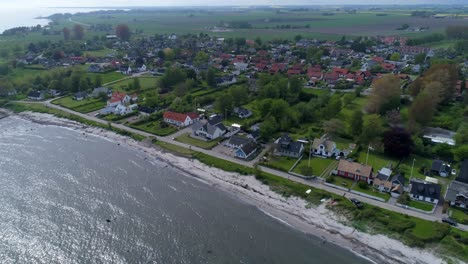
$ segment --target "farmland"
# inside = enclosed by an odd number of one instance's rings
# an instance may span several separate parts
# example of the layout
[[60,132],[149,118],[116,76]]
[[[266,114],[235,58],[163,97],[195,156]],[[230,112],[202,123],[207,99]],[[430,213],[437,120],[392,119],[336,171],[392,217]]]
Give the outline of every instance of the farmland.
[[[73,17],[73,21],[88,24],[108,24],[115,25],[123,23],[127,24],[132,28],[140,30],[149,35],[156,34],[169,34],[173,33],[180,34],[190,33],[194,34],[205,33],[222,37],[240,37],[251,38],[260,37],[265,40],[270,40],[280,36],[284,39],[293,39],[295,35],[300,34],[306,37],[331,40],[337,40],[343,35],[363,36],[401,34],[418,36],[422,32],[396,30],[403,24],[407,24],[413,28],[428,26],[429,30],[423,33],[432,32],[441,32],[446,26],[460,24],[460,19],[455,18],[445,19],[410,17],[411,10],[387,10],[371,11],[363,9],[356,12],[349,12],[342,10],[327,9],[294,11],[289,9],[263,8],[252,9],[220,8],[215,9],[205,10],[194,9],[190,10],[179,10],[175,9],[167,10],[149,9],[109,12],[104,16],[100,13],[78,14]],[[213,27],[220,26],[229,22],[245,23],[248,27],[239,27],[220,31],[212,30]],[[58,26],[71,26],[71,22],[63,19]]]

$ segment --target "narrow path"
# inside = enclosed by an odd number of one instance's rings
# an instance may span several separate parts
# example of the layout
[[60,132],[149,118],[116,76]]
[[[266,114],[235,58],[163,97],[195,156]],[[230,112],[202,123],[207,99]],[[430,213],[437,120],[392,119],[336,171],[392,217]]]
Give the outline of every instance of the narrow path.
[[71,19],[71,16],[69,19],[69,22],[80,25],[88,27],[92,27],[90,26],[92,25],[84,23],[75,21]]
[[[255,163],[251,162],[241,160],[220,154],[211,150],[204,149],[194,146],[173,140],[172,139],[173,136],[161,137],[125,126],[121,124],[114,123],[110,123],[112,126],[129,132],[147,137],[151,137],[155,138],[159,141],[179,146],[184,148],[189,149],[241,165],[253,168]],[[345,197],[358,199],[366,203],[385,209],[397,212],[419,218],[431,221],[439,221],[441,220],[440,216],[426,214],[406,209],[384,202],[382,202],[348,192],[347,192]],[[306,180],[288,173],[276,170],[266,167],[260,166],[260,169],[265,172],[309,186],[342,196],[343,195],[343,191],[323,184],[323,181],[319,180]],[[48,107],[60,110],[68,113],[73,114],[92,121],[107,125],[109,122],[96,117],[74,111],[51,103],[53,99],[43,102],[32,102],[35,103],[41,103]],[[456,228],[464,231],[468,231],[468,226],[459,224]]]

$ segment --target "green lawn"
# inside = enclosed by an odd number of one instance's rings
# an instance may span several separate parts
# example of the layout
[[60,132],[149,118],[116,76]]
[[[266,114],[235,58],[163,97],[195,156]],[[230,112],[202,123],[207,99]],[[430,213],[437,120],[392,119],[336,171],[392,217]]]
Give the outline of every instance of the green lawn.
[[468,214],[463,211],[463,210],[456,208],[450,208],[449,210],[449,214],[451,218],[452,218],[457,222],[463,224],[468,224]]
[[[383,154],[375,153],[375,151],[369,151],[368,161],[367,163],[368,165],[373,167],[374,171],[377,171],[384,167],[389,166],[387,165],[392,164],[394,168],[398,164],[397,160],[393,158],[387,157]],[[367,151],[367,147],[366,149],[364,149],[359,153],[358,162],[365,164],[366,164]]]
[[434,205],[429,203],[418,201],[412,200],[411,199],[407,205],[414,208],[426,211],[432,211],[434,206],[432,206]]
[[[138,77],[138,78],[140,82],[141,90],[144,90],[152,88],[156,88],[156,83],[157,77]],[[125,89],[128,85],[133,83],[133,78],[129,78],[112,84],[107,86],[114,90],[128,92],[135,92],[133,91],[128,91]],[[123,74],[120,79],[125,77]]]
[[81,101],[73,100],[72,96],[67,96],[62,98],[52,101],[53,104],[59,105],[81,113],[86,113],[98,110],[104,107],[105,107],[106,103],[101,101],[100,99],[91,98],[87,98]]
[[376,189],[372,187],[374,186],[368,185],[368,188],[365,189],[360,187],[359,184],[360,183],[356,183],[354,187],[352,189],[356,191],[360,192],[373,196],[385,199],[385,201],[387,201],[391,198],[390,194],[386,193],[384,193],[380,192]]
[[331,182],[329,183],[342,187],[350,189],[354,183],[354,181],[350,179],[338,176],[330,176],[334,178],[333,182]]
[[[330,166],[330,164],[334,162],[334,159],[325,159],[317,157],[311,157],[310,164],[312,168],[313,175],[318,176],[320,176],[324,170]],[[302,160],[299,163],[294,169],[293,172],[300,174],[301,174],[301,168],[304,167],[308,167],[309,165],[309,161],[308,156],[304,156]]]
[[105,49],[99,50],[90,51],[86,51],[84,52],[84,56],[99,57],[104,57],[108,55],[109,54],[115,54],[116,52],[115,50],[106,48]]
[[287,157],[278,156],[274,155],[270,155],[268,158],[268,161],[263,163],[263,165],[276,169],[287,172],[289,171],[297,160],[298,159]]
[[161,121],[152,121],[141,124],[135,125],[131,125],[131,127],[150,133],[160,136],[166,136],[171,134],[177,131],[177,130],[178,129],[173,126],[168,125],[164,126],[165,125],[161,126]]
[[204,141],[199,139],[193,138],[190,135],[190,133],[186,133],[174,139],[177,140],[177,141],[191,145],[205,149],[210,149],[217,145],[222,139],[223,138],[219,138],[214,140],[208,141]]

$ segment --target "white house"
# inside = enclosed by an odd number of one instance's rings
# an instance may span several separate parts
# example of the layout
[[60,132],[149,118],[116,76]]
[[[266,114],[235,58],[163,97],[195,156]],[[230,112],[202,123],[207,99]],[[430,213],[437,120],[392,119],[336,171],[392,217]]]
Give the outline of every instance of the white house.
[[339,151],[336,146],[336,143],[327,139],[323,138],[319,139],[317,138],[313,140],[312,148],[313,154],[317,156],[328,157],[332,157],[333,155],[337,155],[337,151],[338,153]]
[[186,114],[176,112],[166,111],[163,115],[164,121],[167,123],[180,127],[184,127],[188,126],[192,124],[197,120],[199,120],[199,118],[198,114],[194,113],[184,113]]

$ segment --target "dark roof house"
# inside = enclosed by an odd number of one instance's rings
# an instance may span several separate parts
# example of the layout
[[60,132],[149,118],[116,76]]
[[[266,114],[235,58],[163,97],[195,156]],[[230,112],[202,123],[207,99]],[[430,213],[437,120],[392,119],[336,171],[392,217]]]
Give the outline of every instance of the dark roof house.
[[301,156],[304,150],[304,148],[303,143],[295,141],[286,133],[276,140],[276,153],[277,155],[290,157],[297,158]]

